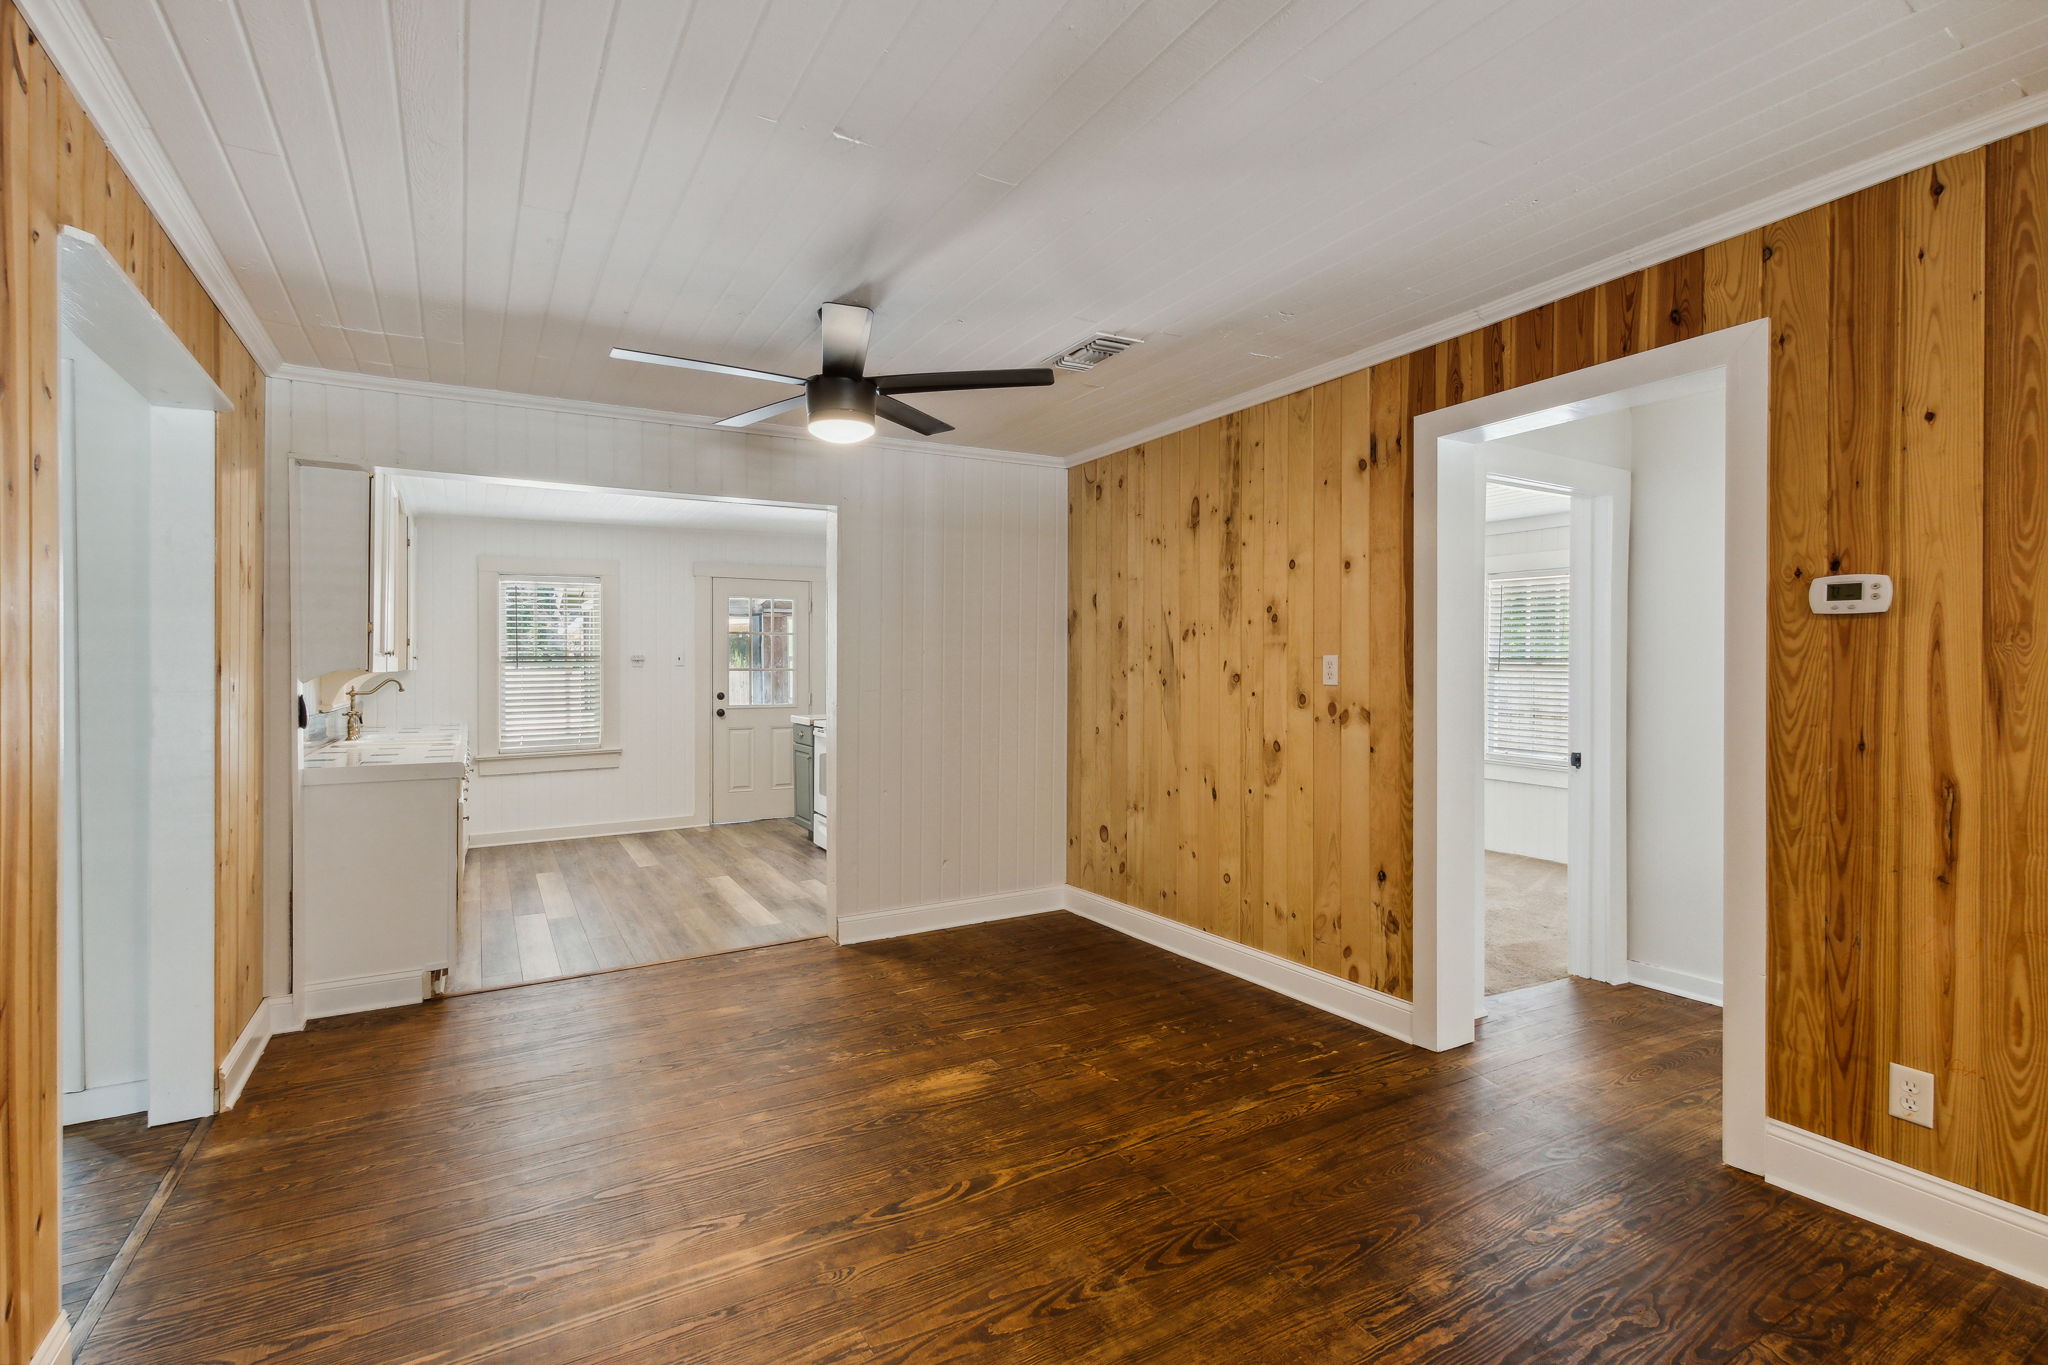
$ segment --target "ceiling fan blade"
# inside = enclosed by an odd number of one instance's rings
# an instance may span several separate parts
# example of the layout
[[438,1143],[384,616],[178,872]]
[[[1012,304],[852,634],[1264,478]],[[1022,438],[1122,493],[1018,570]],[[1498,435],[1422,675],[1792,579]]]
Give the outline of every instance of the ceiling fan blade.
[[803,378],[700,360],[615,347],[610,352],[611,358],[657,364],[800,386],[806,382]]
[[875,381],[881,393],[912,393],[1045,386],[1054,383],[1054,372],[1050,367],[943,372],[912,373],[877,377]]
[[731,428],[746,427],[795,409],[805,404],[808,395],[800,394],[753,409],[722,420],[715,424],[720,427]]
[[877,397],[876,410],[877,415],[924,435],[934,435],[953,430],[952,426],[931,415],[887,395],[881,395]]
[[822,339],[822,374],[857,378],[863,375],[870,341],[872,312],[865,307],[829,302],[819,308]]

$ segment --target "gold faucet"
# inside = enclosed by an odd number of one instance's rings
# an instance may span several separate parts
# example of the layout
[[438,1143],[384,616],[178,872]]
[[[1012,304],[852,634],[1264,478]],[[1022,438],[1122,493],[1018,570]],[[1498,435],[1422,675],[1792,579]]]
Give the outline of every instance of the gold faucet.
[[362,724],[362,717],[358,708],[359,697],[372,695],[389,685],[396,685],[401,693],[405,690],[402,682],[394,677],[386,677],[374,686],[361,692],[352,686],[346,690],[349,704],[346,716],[345,738],[350,741],[356,740],[360,735]]

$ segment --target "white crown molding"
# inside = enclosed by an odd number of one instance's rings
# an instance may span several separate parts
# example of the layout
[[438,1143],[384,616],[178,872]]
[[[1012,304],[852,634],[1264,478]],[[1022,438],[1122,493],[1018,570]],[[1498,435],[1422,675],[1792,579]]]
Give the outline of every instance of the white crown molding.
[[1070,468],[1431,346],[1636,271],[1706,247],[2000,139],[2048,123],[2048,91],[2015,100],[1962,123],[1666,235],[1651,242],[1388,340],[1221,400],[1174,419],[1152,424],[1062,459]]
[[[270,377],[282,381],[315,383],[403,397],[449,399],[551,412],[663,424],[735,436],[743,433],[717,426],[717,419],[701,415],[584,400],[562,398],[283,364]],[[878,448],[1018,464],[1044,469],[1062,468],[1060,457],[1018,451],[962,446],[877,436],[856,446],[837,448],[847,450]],[[804,431],[765,424],[747,429],[743,434],[800,443],[815,450],[825,445]]]
[[2048,1286],[2048,1216],[1777,1120],[1766,1120],[1765,1180],[1776,1186],[1935,1245],[2037,1285]]
[[273,373],[282,363],[282,356],[232,272],[107,49],[106,44],[77,0],[15,0],[16,7],[51,59],[112,154],[217,307],[264,373]]

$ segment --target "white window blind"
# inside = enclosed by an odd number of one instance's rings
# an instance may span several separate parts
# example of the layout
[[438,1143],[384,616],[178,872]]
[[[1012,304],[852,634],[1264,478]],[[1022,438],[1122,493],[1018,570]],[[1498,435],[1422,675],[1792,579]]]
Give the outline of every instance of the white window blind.
[[499,651],[499,751],[504,754],[597,748],[603,735],[602,582],[596,577],[502,575],[498,587]]
[[1569,754],[1569,617],[1570,581],[1568,571],[1494,575],[1488,581],[1486,664],[1486,746],[1488,758],[1535,765],[1566,767]]

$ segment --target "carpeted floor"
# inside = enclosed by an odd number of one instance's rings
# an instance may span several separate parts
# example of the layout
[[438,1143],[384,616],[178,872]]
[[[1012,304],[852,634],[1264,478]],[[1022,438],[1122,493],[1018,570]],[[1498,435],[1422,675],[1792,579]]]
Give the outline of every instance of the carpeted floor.
[[1493,995],[1567,977],[1567,869],[1565,864],[1490,851],[1486,854],[1486,994]]

